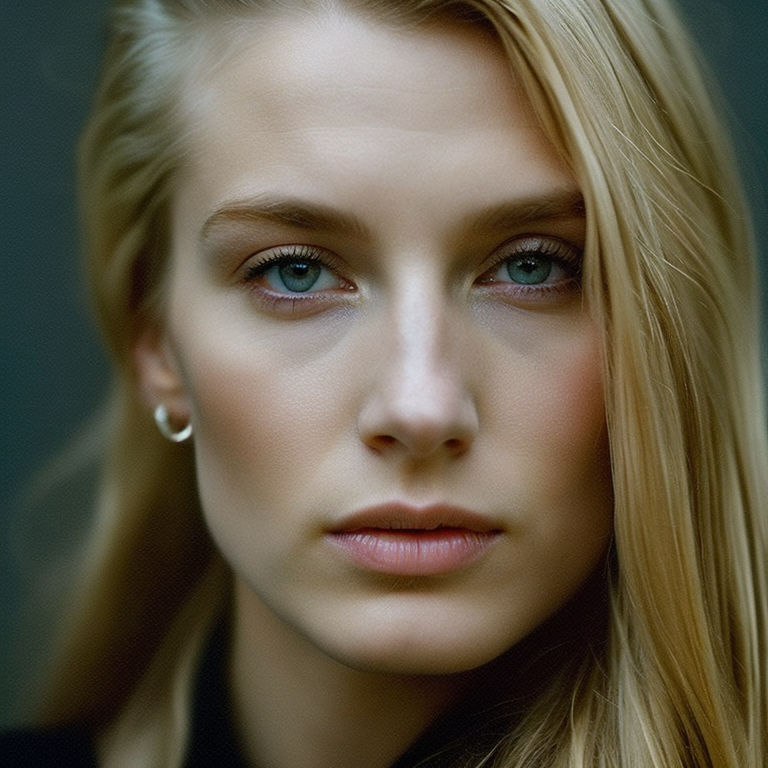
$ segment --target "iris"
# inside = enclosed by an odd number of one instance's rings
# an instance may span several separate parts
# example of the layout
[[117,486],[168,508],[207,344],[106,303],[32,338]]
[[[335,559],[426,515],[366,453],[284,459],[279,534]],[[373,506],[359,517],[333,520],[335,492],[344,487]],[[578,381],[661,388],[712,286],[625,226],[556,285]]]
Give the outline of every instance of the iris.
[[280,279],[283,284],[289,291],[300,293],[309,291],[319,279],[323,267],[319,264],[303,261],[296,261],[282,264],[277,269]]
[[512,259],[507,262],[507,272],[511,280],[517,283],[526,284],[530,285],[543,283],[549,277],[552,270],[552,260],[535,255],[529,254],[522,257]]

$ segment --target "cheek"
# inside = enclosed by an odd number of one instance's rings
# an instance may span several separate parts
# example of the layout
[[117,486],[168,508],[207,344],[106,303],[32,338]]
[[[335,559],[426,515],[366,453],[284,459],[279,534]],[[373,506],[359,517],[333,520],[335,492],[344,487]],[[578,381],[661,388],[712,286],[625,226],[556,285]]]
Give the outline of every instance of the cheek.
[[605,417],[600,334],[585,316],[573,322],[570,328],[546,335],[546,339],[530,337],[531,347],[516,356],[508,355],[509,364],[504,367],[508,383],[506,390],[497,378],[494,426],[498,442],[506,449],[496,461],[496,476],[525,478],[516,485],[520,492],[515,515],[521,528],[531,533],[541,560],[555,558],[565,570],[567,563],[578,571],[598,557],[611,535],[613,499],[609,448]]
[[338,410],[340,377],[332,359],[316,335],[314,344],[308,344],[307,338],[275,338],[262,328],[256,339],[251,328],[243,332],[235,323],[220,324],[231,331],[227,338],[214,337],[202,328],[186,336],[183,359],[187,388],[192,402],[198,477],[204,509],[229,516],[247,518],[255,512],[284,516],[290,513],[302,491],[311,492],[302,481],[306,469],[322,459],[339,437]]
[[553,468],[553,480],[558,475],[554,470],[592,466],[596,456],[605,454],[606,436],[600,334],[585,314],[567,319],[558,318],[540,327],[534,326],[510,340],[505,338],[503,347],[497,350],[492,359],[492,365],[482,372],[484,380],[491,381],[486,407],[493,428],[505,437],[511,451]]
[[[548,395],[537,405],[543,427],[541,432],[544,443],[550,439],[559,446],[577,467],[583,463],[590,476],[595,474],[588,468],[596,461],[607,463],[607,436],[605,422],[604,393],[601,371],[602,366],[596,332],[585,332],[583,337],[561,351],[558,362],[544,367],[542,373],[543,387],[545,381]],[[577,461],[579,456],[583,456],[583,462]]]
[[560,349],[560,375],[554,367],[545,376],[548,383],[549,396],[546,402],[540,402],[542,451],[551,457],[552,474],[548,481],[560,485],[560,492],[571,496],[584,509],[594,508],[594,518],[599,523],[610,519],[609,511],[612,506],[612,490],[608,441],[606,425],[599,335],[585,320],[585,328],[582,334]]

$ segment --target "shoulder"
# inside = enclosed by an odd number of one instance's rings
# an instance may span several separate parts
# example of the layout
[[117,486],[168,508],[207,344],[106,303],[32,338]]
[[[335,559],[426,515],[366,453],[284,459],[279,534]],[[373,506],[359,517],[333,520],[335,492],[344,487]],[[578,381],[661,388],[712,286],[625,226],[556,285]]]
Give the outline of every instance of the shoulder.
[[82,729],[71,727],[61,727],[47,730],[21,729],[0,733],[0,768],[64,768],[96,768],[97,764],[92,745],[88,735]]

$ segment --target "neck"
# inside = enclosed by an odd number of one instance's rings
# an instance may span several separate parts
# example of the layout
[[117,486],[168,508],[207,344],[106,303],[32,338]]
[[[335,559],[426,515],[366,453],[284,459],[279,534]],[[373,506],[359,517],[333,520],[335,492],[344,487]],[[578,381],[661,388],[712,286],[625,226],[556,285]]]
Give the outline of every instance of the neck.
[[280,768],[386,768],[465,690],[467,675],[443,676],[396,675],[355,670],[331,658],[286,625],[258,600],[246,586],[239,583],[236,587],[233,639],[230,675],[235,725],[247,758],[253,766]]

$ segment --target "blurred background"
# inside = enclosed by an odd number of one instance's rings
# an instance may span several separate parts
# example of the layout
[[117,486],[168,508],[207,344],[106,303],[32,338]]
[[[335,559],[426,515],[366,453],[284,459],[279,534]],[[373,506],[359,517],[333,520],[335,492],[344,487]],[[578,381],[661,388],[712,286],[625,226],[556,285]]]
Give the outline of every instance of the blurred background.
[[[57,548],[73,533],[69,515],[88,507],[88,493],[78,486],[62,490],[61,512],[50,510],[46,519],[20,525],[20,501],[34,471],[61,449],[99,404],[106,389],[107,371],[79,281],[77,221],[74,204],[73,151],[89,102],[102,49],[107,0],[0,0],[0,42],[2,95],[0,125],[1,263],[5,265],[0,288],[0,358],[2,362],[0,425],[0,728],[14,720],[14,702],[24,699],[24,682],[30,669],[39,665],[45,627],[27,619],[21,608],[30,596],[29,587],[45,553],[27,546],[27,536],[38,524]],[[768,210],[765,181],[768,177],[768,8],[764,0],[682,0],[681,6],[723,92],[755,213],[764,266],[768,267]],[[44,582],[42,598],[50,603],[58,598],[55,582]],[[768,277],[764,278],[763,295],[768,297]]]

